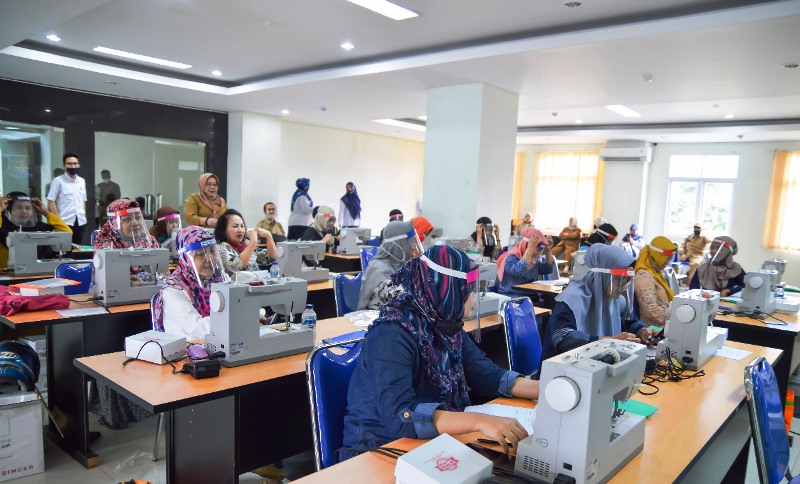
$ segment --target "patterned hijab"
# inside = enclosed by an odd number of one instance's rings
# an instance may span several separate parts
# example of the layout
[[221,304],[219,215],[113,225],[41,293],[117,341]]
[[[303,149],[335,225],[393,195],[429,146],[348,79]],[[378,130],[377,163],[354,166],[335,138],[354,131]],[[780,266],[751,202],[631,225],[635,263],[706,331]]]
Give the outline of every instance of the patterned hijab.
[[[726,288],[729,280],[738,276],[743,270],[741,266],[733,260],[733,256],[738,252],[738,246],[733,238],[726,236],[720,236],[715,238],[712,244],[716,243],[720,244],[719,249],[720,253],[714,260],[713,264],[709,261],[699,266],[697,270],[698,280],[701,287],[705,289],[720,291]],[[722,246],[722,243],[726,243],[729,247]]]
[[660,268],[664,266],[673,256],[678,247],[675,243],[663,236],[658,236],[653,239],[649,245],[644,246],[639,254],[635,267],[636,272],[643,270],[651,273],[655,279],[665,290],[669,301],[674,298],[674,293],[665,278]]
[[297,178],[296,183],[297,190],[293,193],[290,209],[292,211],[296,200],[302,196],[305,196],[309,201],[309,206],[313,206],[313,202],[307,192],[310,187],[310,179],[306,178]]
[[[180,255],[178,268],[170,275],[162,288],[169,287],[184,291],[189,297],[193,306],[202,317],[207,317],[211,314],[209,302],[211,290],[211,278],[201,278],[202,285],[198,283],[189,253],[184,252]],[[183,229],[177,234],[176,247],[178,251],[182,248],[204,240],[214,240],[213,234],[197,226],[190,226]],[[163,303],[160,290],[153,301],[152,312],[156,328],[163,328]]]
[[[115,217],[110,217],[104,224],[95,237],[94,244],[94,249],[106,249],[111,248],[115,249],[138,248],[160,248],[160,245],[156,239],[146,231],[147,236],[139,239],[135,241],[122,233],[115,227]],[[139,208],[138,203],[127,198],[123,198],[114,201],[108,205],[107,210],[109,213],[125,210],[129,208]]]
[[346,193],[341,199],[345,206],[348,211],[353,219],[359,219],[361,212],[360,198],[357,192],[356,187],[353,182],[346,183],[353,186],[353,190],[352,193]]
[[[465,303],[471,292],[465,280],[442,274],[431,269],[419,258],[414,258],[405,263],[401,269],[392,276],[393,283],[402,285],[404,292],[389,300],[381,310],[379,318],[372,325],[389,324],[399,324],[416,342],[424,371],[429,382],[439,391],[440,399],[449,411],[460,411],[470,404],[463,364],[462,346],[465,335],[462,321]],[[468,272],[476,267],[466,254],[449,246],[442,245],[429,248],[425,253],[427,258],[438,265],[458,271]]]
[[497,262],[497,277],[498,281],[502,281],[505,267],[506,260],[509,254],[513,254],[520,260],[527,249],[529,239],[533,237],[537,238],[542,242],[547,243],[546,239],[543,233],[537,229],[529,227],[522,230],[519,234],[522,238],[513,248],[499,256]]

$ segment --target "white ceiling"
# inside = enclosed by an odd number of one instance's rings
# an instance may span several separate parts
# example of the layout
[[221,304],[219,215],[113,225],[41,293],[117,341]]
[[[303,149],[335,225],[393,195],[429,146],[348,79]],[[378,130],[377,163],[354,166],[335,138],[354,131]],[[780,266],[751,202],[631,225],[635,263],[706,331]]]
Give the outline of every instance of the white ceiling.
[[[342,0],[39,0],[0,0],[0,77],[164,103],[224,111],[243,110],[279,116],[283,108],[292,112],[284,117],[296,121],[423,141],[424,133],[374,123],[375,118],[413,118],[425,114],[427,89],[482,81],[519,94],[519,143],[602,142],[610,138],[643,139],[655,142],[800,140],[800,69],[786,69],[782,65],[800,61],[800,0],[773,2],[717,0],[586,0],[577,8],[566,8],[560,0],[398,0],[421,16],[396,22]],[[160,69],[122,62],[91,51],[99,45],[192,64],[189,70]],[[604,108],[609,104],[623,104],[643,114],[641,118],[624,118]],[[347,40],[357,47],[347,52],[338,46]],[[45,39],[52,32],[63,38],[57,43]],[[209,74],[214,68],[223,71],[221,78]]]

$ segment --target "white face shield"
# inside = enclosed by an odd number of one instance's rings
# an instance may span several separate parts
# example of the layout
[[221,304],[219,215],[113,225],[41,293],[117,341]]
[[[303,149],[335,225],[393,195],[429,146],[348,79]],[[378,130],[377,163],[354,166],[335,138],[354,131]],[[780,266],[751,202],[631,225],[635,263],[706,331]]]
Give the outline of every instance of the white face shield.
[[711,244],[710,249],[714,254],[710,262],[711,265],[714,265],[717,259],[723,260],[728,253],[732,253],[733,251],[731,244],[724,240],[720,239],[714,239]]
[[[423,247],[415,230],[413,229],[406,233],[384,239],[383,243],[394,243],[399,245],[398,242],[402,240],[408,240],[410,247],[407,256],[404,260],[420,256],[424,253]],[[381,247],[379,250],[383,250]]]
[[174,213],[163,216],[157,219],[157,222],[165,222],[166,231],[167,235],[171,237],[182,229],[181,222],[181,217],[179,213]]
[[635,271],[630,268],[617,268],[613,269],[601,268],[590,268],[591,273],[592,272],[611,274],[610,299],[616,299],[623,294],[635,275]]
[[142,214],[140,208],[136,207],[129,207],[129,208],[107,213],[107,217],[111,222],[117,235],[123,239],[131,241],[135,247],[139,241],[147,241],[149,233]]
[[225,272],[215,239],[205,239],[207,240],[198,241],[180,249],[178,253],[189,263],[199,284],[206,287],[215,282],[228,282],[228,278]]
[[18,196],[13,199],[11,209],[6,211],[8,219],[14,224],[20,227],[26,227],[28,228],[36,226],[38,217],[30,197],[26,196]]
[[444,267],[432,261],[424,255],[420,255],[420,260],[432,270],[441,274],[467,281],[468,296],[464,303],[464,315],[470,314],[474,306],[476,309],[476,322],[477,328],[476,337],[476,341],[480,342],[481,337],[480,326],[480,283],[479,285],[480,270],[478,267],[468,272],[464,272]]

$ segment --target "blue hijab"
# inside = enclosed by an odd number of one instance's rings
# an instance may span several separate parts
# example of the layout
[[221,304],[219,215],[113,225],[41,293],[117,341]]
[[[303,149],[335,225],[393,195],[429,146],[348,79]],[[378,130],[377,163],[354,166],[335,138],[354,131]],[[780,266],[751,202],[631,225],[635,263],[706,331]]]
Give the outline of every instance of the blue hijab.
[[310,207],[313,206],[313,202],[307,192],[310,187],[310,179],[306,178],[298,178],[296,181],[296,185],[297,189],[294,193],[291,201],[290,210],[293,210],[294,204],[296,200],[302,196],[308,197]]
[[[471,292],[465,280],[445,275],[432,270],[419,258],[414,258],[405,263],[392,277],[393,283],[401,285],[405,291],[385,304],[373,325],[388,324],[399,324],[416,342],[424,371],[430,383],[439,391],[440,399],[449,411],[460,411],[470,404],[463,364],[462,346],[464,337],[462,317],[465,303]],[[460,250],[444,245],[430,247],[425,253],[426,257],[436,264],[459,271],[468,272],[475,268],[474,263]]]
[[346,184],[352,185],[353,189],[352,193],[346,193],[341,199],[351,216],[354,220],[360,218],[361,209],[360,200],[357,191],[356,187],[353,182],[349,182]]
[[[571,282],[563,292],[554,299],[558,302],[564,302],[572,311],[575,317],[577,329],[592,335],[601,336],[612,336],[618,334],[622,331],[622,319],[621,314],[627,304],[624,297],[612,300],[607,297],[606,289],[612,283],[610,274],[589,271],[579,280]],[[593,244],[588,249],[585,256],[585,263],[590,268],[626,268],[631,266],[635,261],[634,257],[619,247],[602,244]]]

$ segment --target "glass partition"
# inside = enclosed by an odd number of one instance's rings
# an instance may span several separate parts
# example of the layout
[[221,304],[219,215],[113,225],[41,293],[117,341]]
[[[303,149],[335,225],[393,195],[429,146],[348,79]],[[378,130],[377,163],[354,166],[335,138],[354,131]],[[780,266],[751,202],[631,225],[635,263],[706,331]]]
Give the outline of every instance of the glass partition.
[[0,121],[0,193],[4,194],[14,191],[21,191],[27,193],[31,196],[45,200],[53,174],[50,168],[61,168],[64,142],[64,136],[63,129],[44,126],[36,126]]

